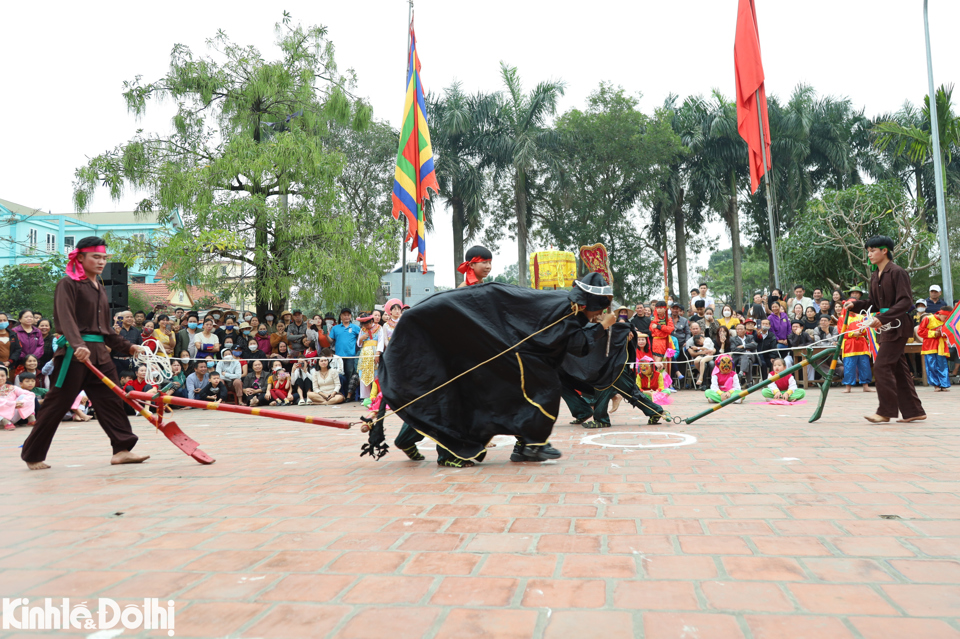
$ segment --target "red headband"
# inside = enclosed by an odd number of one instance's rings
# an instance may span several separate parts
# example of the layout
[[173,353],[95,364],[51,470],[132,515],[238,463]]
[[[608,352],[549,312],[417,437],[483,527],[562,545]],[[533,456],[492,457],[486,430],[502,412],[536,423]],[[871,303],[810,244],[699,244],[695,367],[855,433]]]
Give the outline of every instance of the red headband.
[[106,246],[100,245],[71,250],[68,256],[68,263],[65,271],[67,276],[76,281],[80,281],[86,278],[86,273],[78,259],[80,253],[90,253],[95,252],[106,253]]
[[477,257],[473,257],[470,261],[466,261],[460,264],[457,269],[460,273],[465,274],[466,278],[466,282],[469,287],[479,282],[473,269],[468,268],[473,264],[489,261],[491,261],[491,258]]

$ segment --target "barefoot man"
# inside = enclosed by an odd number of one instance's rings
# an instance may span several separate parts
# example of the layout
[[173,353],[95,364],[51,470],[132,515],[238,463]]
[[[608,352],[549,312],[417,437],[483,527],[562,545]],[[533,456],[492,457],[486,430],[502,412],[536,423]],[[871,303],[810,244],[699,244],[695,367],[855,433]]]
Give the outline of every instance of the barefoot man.
[[96,282],[107,261],[106,242],[100,237],[87,237],[80,240],[69,256],[66,275],[56,286],[54,300],[54,323],[66,341],[57,352],[51,381],[55,382],[45,398],[33,430],[23,444],[21,456],[31,470],[50,468],[44,461],[60,421],[70,409],[81,390],[85,391],[96,412],[99,423],[110,439],[113,451],[112,464],[139,463],[149,458],[131,453],[138,440],[124,411],[124,403],[82,363],[88,360],[115,383],[119,383],[116,370],[107,347],[116,353],[136,354],[141,347],[131,344],[113,331],[108,301],[103,286]]
[[926,416],[915,389],[913,376],[904,352],[907,341],[913,334],[914,324],[909,314],[912,304],[911,279],[906,270],[892,262],[894,242],[890,237],[878,236],[868,239],[865,244],[873,270],[870,283],[870,301],[848,300],[843,307],[859,312],[872,307],[871,312],[877,314],[868,322],[863,322],[864,327],[871,327],[877,330],[888,324],[890,328],[880,333],[877,357],[874,366],[874,375],[879,402],[876,414],[864,417],[869,421],[875,423],[889,422],[901,415],[900,424],[924,420]]

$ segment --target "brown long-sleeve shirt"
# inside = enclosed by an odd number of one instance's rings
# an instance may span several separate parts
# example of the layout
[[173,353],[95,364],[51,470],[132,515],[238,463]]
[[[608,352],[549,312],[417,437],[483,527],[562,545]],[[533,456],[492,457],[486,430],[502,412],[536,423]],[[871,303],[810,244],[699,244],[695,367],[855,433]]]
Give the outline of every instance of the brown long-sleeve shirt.
[[[909,314],[913,301],[910,277],[906,270],[890,261],[882,271],[873,271],[870,283],[870,299],[866,301],[855,301],[852,310],[857,313],[872,306],[871,310],[884,325],[900,320],[899,328],[886,330],[879,334],[879,342],[889,342],[913,336],[914,323]],[[883,313],[879,309],[889,309]]]
[[[96,343],[84,343],[81,334],[98,334],[103,336],[105,345],[113,351],[124,356],[128,355],[131,344],[113,331],[110,324],[111,316],[106,294],[102,285],[95,285],[87,279],[76,281],[64,276],[56,285],[54,300],[54,324],[73,348],[87,347],[91,352],[91,363],[97,366],[107,363],[110,359],[110,354],[105,347],[100,349]],[[65,347],[61,347],[56,354],[61,355],[65,353]]]

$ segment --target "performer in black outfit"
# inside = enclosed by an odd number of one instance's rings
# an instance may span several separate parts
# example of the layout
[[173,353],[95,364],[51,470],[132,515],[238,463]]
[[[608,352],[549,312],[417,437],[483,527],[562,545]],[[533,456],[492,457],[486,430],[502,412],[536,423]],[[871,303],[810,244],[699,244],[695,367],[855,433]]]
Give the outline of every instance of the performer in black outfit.
[[[559,408],[561,388],[558,369],[568,353],[578,358],[588,355],[594,348],[609,349],[612,366],[602,359],[610,379],[593,379],[595,388],[609,387],[624,368],[628,330],[607,333],[617,319],[610,314],[598,324],[588,323],[610,305],[612,291],[600,274],[592,273],[577,282],[571,291],[539,291],[498,283],[488,283],[436,294],[404,313],[381,364],[379,380],[384,399],[418,434],[432,438],[456,460],[471,461],[484,454],[491,438],[500,433],[518,438],[511,461],[543,461],[561,456],[548,442]],[[375,454],[383,447],[382,420],[373,426],[366,449]],[[444,386],[454,377],[469,370],[467,374]]]
[[135,354],[141,349],[116,334],[112,327],[108,301],[102,285],[97,282],[107,260],[105,240],[98,237],[87,237],[80,240],[70,254],[65,276],[56,286],[54,300],[54,324],[64,337],[55,355],[51,389],[44,399],[35,426],[23,445],[21,456],[31,470],[50,468],[44,461],[57,428],[81,390],[85,392],[96,412],[98,422],[110,439],[113,451],[112,464],[139,463],[149,458],[131,453],[138,440],[125,413],[123,401],[82,363],[88,359],[105,375],[119,385],[117,373],[110,352]]

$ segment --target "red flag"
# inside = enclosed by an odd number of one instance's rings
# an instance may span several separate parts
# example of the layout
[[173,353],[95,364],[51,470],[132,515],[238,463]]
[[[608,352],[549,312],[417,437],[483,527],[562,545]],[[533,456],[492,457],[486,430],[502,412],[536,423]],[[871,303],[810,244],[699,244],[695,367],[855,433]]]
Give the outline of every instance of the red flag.
[[754,0],[739,0],[734,53],[735,67],[738,132],[748,145],[748,160],[751,178],[751,192],[755,192],[765,171],[762,154],[758,110],[762,118],[767,165],[772,167],[772,160],[770,152],[770,137],[764,81]]

